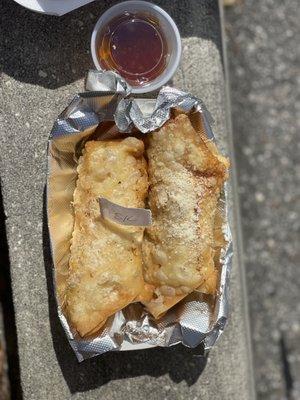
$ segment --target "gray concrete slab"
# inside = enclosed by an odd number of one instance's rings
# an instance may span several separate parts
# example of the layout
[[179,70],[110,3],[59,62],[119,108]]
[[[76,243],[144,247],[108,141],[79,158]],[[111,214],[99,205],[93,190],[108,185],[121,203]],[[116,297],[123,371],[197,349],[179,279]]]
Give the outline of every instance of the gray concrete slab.
[[9,400],[10,398],[10,391],[8,375],[8,368],[6,352],[6,346],[4,328],[3,315],[3,311],[1,306],[0,309],[0,400]]
[[[236,2],[235,6],[227,9],[228,58],[230,66],[233,128],[241,205],[243,234],[253,342],[255,373],[256,377],[258,398],[264,400],[277,400],[282,398],[299,399],[300,373],[297,364],[300,357],[300,275],[299,270],[300,256],[299,247],[300,185],[299,132],[300,128],[299,109],[299,0],[286,0],[278,2],[274,0],[264,1],[255,0],[248,2]],[[291,343],[298,343],[297,347]]]
[[[97,17],[110,2],[94,3],[59,19],[31,13],[8,1],[4,1],[1,16],[1,26],[5,40],[4,50],[1,54],[2,76],[0,156],[0,168],[11,264],[11,271],[18,338],[23,396],[25,400],[108,399],[180,399],[249,400],[253,398],[252,373],[249,354],[249,342],[240,255],[238,251],[240,239],[236,233],[237,204],[235,195],[232,195],[233,217],[232,221],[236,250],[232,275],[231,292],[232,314],[226,331],[207,359],[195,357],[188,350],[181,347],[104,355],[78,364],[65,338],[56,314],[53,292],[49,247],[43,203],[43,197],[46,174],[46,154],[47,138],[54,119],[76,92],[82,89],[84,74],[92,66],[88,48],[90,34]],[[230,134],[226,128],[226,107],[219,14],[216,1],[170,1],[159,2],[173,15],[181,30],[183,38],[183,63],[172,83],[193,92],[206,102],[216,120],[215,129],[217,136],[227,153],[232,153]]]

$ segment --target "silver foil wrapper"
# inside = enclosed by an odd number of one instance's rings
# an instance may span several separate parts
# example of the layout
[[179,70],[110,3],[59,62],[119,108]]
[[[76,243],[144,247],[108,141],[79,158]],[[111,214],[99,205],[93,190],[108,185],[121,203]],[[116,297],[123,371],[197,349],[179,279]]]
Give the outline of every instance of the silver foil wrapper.
[[115,351],[144,349],[159,346],[167,347],[180,343],[191,348],[203,345],[203,349],[208,350],[213,346],[225,327],[228,316],[228,292],[229,276],[233,251],[230,231],[227,218],[226,191],[225,187],[220,200],[218,209],[223,221],[220,231],[226,243],[221,250],[219,259],[220,277],[218,292],[216,296],[205,295],[196,291],[185,298],[170,310],[158,321],[154,320],[139,303],[132,304],[109,318],[100,334],[92,339],[83,339],[74,335],[60,307],[60,300],[66,284],[70,251],[70,240],[72,235],[74,220],[72,203],[77,175],[77,162],[86,141],[90,139],[102,139],[125,135],[136,129],[145,134],[160,127],[176,112],[186,112],[204,130],[209,139],[215,140],[211,127],[212,119],[203,102],[190,94],[170,87],[162,88],[156,99],[135,99],[130,96],[130,88],[123,79],[113,72],[89,71],[86,82],[86,92],[77,95],[55,122],[49,138],[48,151],[47,202],[48,223],[53,261],[54,279],[59,316],[68,339],[79,361],[110,351]]

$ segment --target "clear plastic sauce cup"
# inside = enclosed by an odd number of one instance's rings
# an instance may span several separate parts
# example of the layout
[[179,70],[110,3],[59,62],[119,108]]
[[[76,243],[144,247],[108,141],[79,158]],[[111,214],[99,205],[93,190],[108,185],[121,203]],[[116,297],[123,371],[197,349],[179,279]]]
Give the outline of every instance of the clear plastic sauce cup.
[[171,79],[179,64],[181,55],[181,41],[178,29],[174,21],[163,9],[149,2],[132,0],[120,3],[108,9],[98,20],[93,31],[91,41],[91,52],[95,67],[99,70],[114,70],[124,77],[132,87],[132,93],[144,93],[153,91],[161,87]]

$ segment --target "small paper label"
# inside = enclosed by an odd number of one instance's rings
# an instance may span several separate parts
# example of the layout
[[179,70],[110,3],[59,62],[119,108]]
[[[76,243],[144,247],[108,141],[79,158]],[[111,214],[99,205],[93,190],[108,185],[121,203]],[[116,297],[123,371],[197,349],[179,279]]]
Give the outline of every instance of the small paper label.
[[122,225],[141,226],[148,226],[152,224],[152,217],[150,209],[136,208],[130,208],[121,206],[114,203],[110,201],[105,198],[99,198],[100,212],[103,218],[112,220],[117,223]]

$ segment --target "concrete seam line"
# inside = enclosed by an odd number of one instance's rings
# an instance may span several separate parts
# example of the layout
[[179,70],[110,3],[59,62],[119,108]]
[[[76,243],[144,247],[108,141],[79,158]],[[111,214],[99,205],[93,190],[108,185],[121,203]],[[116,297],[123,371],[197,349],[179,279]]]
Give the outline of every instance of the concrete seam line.
[[249,368],[251,373],[250,382],[251,398],[256,399],[253,356],[252,348],[251,331],[248,302],[247,287],[244,261],[243,260],[243,237],[241,225],[241,217],[239,201],[239,197],[237,191],[237,180],[235,156],[235,151],[233,141],[232,123],[231,116],[230,80],[227,57],[225,22],[223,0],[218,0],[219,6],[221,30],[222,52],[224,67],[225,94],[226,102],[225,108],[226,110],[226,125],[228,144],[229,150],[232,156],[231,158],[232,166],[231,173],[232,189],[232,194],[235,206],[233,211],[236,228],[238,245],[237,246],[238,250],[237,254],[238,258],[238,263],[241,274],[241,281],[245,314],[245,324],[247,337]]

